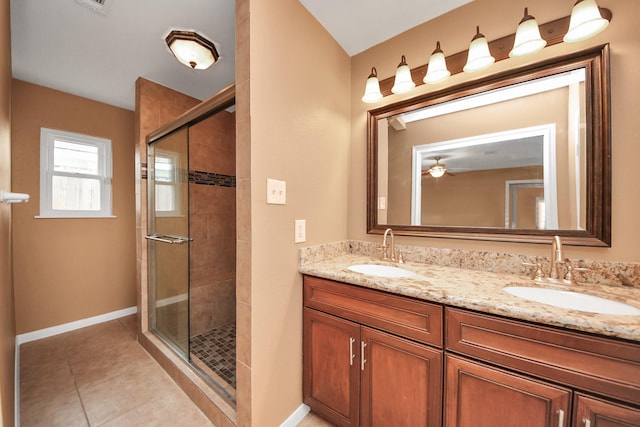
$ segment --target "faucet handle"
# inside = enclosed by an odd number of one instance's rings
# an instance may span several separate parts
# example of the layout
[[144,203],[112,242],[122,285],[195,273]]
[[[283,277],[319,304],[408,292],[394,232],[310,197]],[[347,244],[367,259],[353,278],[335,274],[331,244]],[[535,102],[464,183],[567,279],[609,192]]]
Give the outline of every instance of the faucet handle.
[[385,245],[379,245],[381,246],[377,246],[376,249],[381,251],[381,259],[385,260],[389,258],[388,257],[387,246]]
[[532,263],[522,262],[521,264],[526,267],[535,267],[536,269],[531,277],[534,281],[540,282],[543,281],[544,277],[542,270],[542,266],[540,262]]
[[404,252],[399,250],[398,253],[397,260],[399,264],[404,264],[405,262],[403,253]]
[[575,272],[582,272],[587,271],[590,269],[583,267],[573,267],[570,260],[568,258],[564,260],[564,262],[567,267],[567,271],[563,279],[573,285],[577,285],[578,283],[575,277],[574,271]]

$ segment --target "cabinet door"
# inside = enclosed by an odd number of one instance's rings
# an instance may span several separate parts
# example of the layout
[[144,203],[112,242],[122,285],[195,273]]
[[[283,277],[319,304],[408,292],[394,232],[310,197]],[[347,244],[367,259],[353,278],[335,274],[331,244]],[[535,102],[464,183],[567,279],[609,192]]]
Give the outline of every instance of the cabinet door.
[[616,404],[587,396],[579,394],[575,396],[574,411],[574,423],[575,427],[635,427],[640,426],[640,410],[633,408]]
[[566,389],[453,356],[447,355],[446,359],[445,426],[450,427],[561,427],[569,425],[571,391]]
[[361,370],[361,426],[392,426],[431,427],[441,426],[442,412],[442,392],[443,360],[442,351],[366,327],[362,327]]
[[360,325],[304,307],[303,360],[303,395],[304,401],[314,412],[339,426],[359,426],[359,390],[360,368],[359,360],[360,337]]

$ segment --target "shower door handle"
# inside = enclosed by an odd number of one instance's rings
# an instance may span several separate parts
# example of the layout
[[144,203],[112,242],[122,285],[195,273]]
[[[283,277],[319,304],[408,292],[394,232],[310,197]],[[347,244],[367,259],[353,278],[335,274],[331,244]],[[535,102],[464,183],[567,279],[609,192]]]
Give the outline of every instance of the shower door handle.
[[169,235],[163,235],[154,234],[145,236],[146,239],[149,240],[157,241],[170,244],[181,244],[192,241],[193,239],[186,237],[177,236]]

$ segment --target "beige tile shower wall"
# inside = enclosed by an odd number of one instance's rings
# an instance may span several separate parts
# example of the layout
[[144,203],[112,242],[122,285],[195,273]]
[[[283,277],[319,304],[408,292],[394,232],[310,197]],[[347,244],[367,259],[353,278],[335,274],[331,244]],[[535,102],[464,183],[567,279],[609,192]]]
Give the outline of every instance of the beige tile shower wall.
[[[191,246],[190,269],[191,336],[195,336],[215,328],[235,321],[236,292],[235,279],[236,251],[236,188],[190,182],[189,186],[190,220],[190,236],[194,239]],[[189,141],[189,158],[191,171],[204,172],[235,177],[235,113],[222,111],[190,128]]]

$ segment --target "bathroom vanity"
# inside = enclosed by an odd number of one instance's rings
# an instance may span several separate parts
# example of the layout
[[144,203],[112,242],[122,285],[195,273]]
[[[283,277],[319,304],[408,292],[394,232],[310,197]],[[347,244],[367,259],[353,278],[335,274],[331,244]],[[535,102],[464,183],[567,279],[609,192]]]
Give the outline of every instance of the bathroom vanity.
[[[471,426],[478,427],[511,426],[525,427],[554,426],[640,426],[640,322],[638,316],[605,315],[566,310],[526,301],[501,291],[507,285],[535,286],[524,278],[510,275],[415,264],[406,267],[417,275],[406,278],[382,278],[349,271],[347,265],[373,261],[353,256],[344,256],[325,262],[299,267],[304,276],[304,366],[303,387],[304,401],[314,412],[339,426]],[[601,289],[612,297],[638,305],[638,289]],[[589,293],[601,291],[597,286],[587,286]]]

